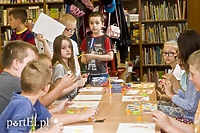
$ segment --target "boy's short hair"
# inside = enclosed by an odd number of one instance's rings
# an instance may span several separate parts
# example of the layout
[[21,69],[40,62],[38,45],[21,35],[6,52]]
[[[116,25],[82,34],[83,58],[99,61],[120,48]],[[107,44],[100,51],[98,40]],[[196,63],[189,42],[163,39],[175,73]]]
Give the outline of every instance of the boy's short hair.
[[39,53],[38,56],[38,60],[50,60],[51,62],[51,59],[48,55],[43,53]]
[[104,18],[103,14],[99,13],[101,12],[96,11],[94,12],[93,12],[89,15],[88,19],[89,19],[88,21],[90,21],[91,16],[92,17],[100,17],[100,19],[102,22],[103,23],[104,22]]
[[68,21],[73,23],[77,23],[77,20],[70,14],[64,14],[60,17],[59,21],[60,23],[66,26],[66,22]]
[[36,47],[31,44],[30,43],[19,40],[14,40],[16,41],[11,41],[6,44],[2,51],[1,55],[1,59],[2,69],[6,68],[10,68],[14,59],[16,59],[20,61],[21,62],[23,62],[24,58],[28,56],[27,50],[29,49],[33,51],[36,55],[38,55],[38,51]]
[[190,55],[187,62],[188,64],[193,66],[198,70],[200,71],[200,50],[198,50],[196,51]]
[[41,61],[37,60],[35,60],[27,63],[27,64],[23,70],[21,76],[21,83],[22,91],[25,93],[33,94],[37,94],[40,91],[45,88],[48,83],[50,82],[51,76],[50,68],[46,64]]
[[14,15],[12,16],[16,19],[20,19],[23,24],[25,24],[25,23],[27,19],[27,13],[25,9],[21,8],[16,8],[12,9],[9,13],[9,16]]

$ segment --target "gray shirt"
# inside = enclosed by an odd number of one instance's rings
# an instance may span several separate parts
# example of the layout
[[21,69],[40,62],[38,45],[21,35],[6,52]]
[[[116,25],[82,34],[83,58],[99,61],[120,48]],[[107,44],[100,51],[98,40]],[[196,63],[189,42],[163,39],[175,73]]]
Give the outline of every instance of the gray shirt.
[[7,72],[2,72],[0,75],[0,114],[2,113],[5,108],[9,103],[9,102],[13,95],[13,92],[21,92],[21,88],[20,79],[19,77],[14,76]]
[[[54,67],[53,71],[53,75],[52,78],[53,84],[54,86],[55,81],[60,78],[62,78],[65,74],[69,74],[68,73],[65,68],[62,64],[58,64]],[[77,88],[76,88],[68,94],[65,98],[69,98],[67,99],[72,100],[77,94]]]

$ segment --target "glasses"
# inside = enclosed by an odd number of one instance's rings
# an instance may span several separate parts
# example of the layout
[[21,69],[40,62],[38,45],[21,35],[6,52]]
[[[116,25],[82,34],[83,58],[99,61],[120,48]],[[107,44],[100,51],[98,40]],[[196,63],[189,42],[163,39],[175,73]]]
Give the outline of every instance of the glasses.
[[75,29],[71,29],[65,28],[65,30],[67,30],[69,32],[75,32],[77,30]]
[[163,54],[162,52],[163,56],[173,57],[175,53],[176,54],[178,53],[176,52],[163,52]]

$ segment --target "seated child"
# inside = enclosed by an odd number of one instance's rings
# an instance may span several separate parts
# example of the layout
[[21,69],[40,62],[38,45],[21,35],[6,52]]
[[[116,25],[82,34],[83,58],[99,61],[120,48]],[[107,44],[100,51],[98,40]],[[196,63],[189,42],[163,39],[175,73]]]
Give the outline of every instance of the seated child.
[[[47,124],[48,122],[53,120],[52,116],[46,108],[39,102],[39,98],[47,93],[49,89],[49,82],[51,78],[51,77],[47,76],[50,75],[50,70],[48,66],[40,61],[32,61],[27,64],[27,66],[23,69],[21,77],[21,82],[22,92],[14,92],[11,101],[2,113],[0,117],[0,131],[1,133],[22,132],[29,132],[32,130],[34,130],[36,125],[32,124],[36,122],[37,124],[38,125],[43,126],[42,122]],[[43,131],[43,133],[51,133],[62,132],[63,128],[62,124],[57,124],[59,125],[55,125],[48,130],[47,131]],[[17,122],[17,127],[16,125]]]

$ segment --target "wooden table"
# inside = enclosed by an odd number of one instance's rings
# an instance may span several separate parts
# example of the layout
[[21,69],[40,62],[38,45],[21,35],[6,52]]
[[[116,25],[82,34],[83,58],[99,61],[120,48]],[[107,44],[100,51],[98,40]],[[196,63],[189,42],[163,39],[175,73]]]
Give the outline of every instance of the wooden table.
[[[98,120],[100,119],[104,119],[106,120],[102,123],[97,123],[92,121],[74,124],[70,124],[73,125],[93,125],[94,133],[116,133],[118,128],[119,123],[153,123],[152,119],[151,118],[151,113],[145,113],[137,115],[135,115],[131,113],[127,113],[126,110],[127,104],[130,104],[134,102],[122,102],[121,98],[122,100],[123,95],[127,95],[126,94],[118,93],[113,93],[111,96],[107,89],[105,89],[101,92],[96,92],[98,91],[90,92],[80,92],[79,96],[80,95],[102,95],[102,98],[98,106],[99,113],[94,117]],[[149,102],[156,103],[156,93],[154,90],[153,93],[149,95]],[[156,127],[156,133],[159,133],[160,131],[157,125]]]

